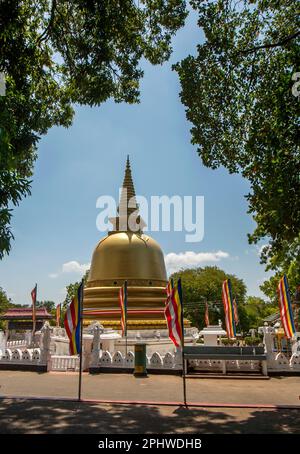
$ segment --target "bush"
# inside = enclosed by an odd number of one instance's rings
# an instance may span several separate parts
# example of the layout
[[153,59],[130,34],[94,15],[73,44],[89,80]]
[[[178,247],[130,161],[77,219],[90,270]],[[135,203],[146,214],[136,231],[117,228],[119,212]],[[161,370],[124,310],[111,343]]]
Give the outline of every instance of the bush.
[[260,344],[261,342],[261,338],[259,337],[253,337],[247,336],[249,337],[245,337],[244,341],[247,346],[256,346]]
[[235,339],[222,338],[221,340],[222,344],[226,346],[227,345],[233,345],[237,342],[236,341]]

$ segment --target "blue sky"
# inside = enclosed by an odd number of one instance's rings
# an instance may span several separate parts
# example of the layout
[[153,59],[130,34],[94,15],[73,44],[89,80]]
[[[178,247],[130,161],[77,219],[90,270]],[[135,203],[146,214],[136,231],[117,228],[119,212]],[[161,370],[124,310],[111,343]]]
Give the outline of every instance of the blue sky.
[[[190,144],[190,126],[179,98],[180,89],[177,74],[171,71],[171,65],[189,54],[195,52],[195,45],[203,40],[202,32],[196,25],[196,17],[192,14],[174,40],[174,51],[169,62],[155,67],[143,62],[145,75],[141,85],[141,103],[137,105],[116,104],[110,101],[97,108],[77,107],[73,126],[69,129],[53,128],[40,141],[38,159],[36,163],[31,195],[15,210],[12,224],[15,237],[10,255],[0,262],[0,284],[15,303],[30,304],[30,292],[36,281],[38,285],[38,299],[61,302],[64,298],[66,284],[76,281],[89,263],[95,245],[103,235],[96,229],[96,218],[99,212],[96,206],[96,199],[105,193],[116,197],[123,179],[126,156],[130,154],[134,182],[137,193],[148,197],[152,195],[203,195],[205,199],[205,233],[203,241],[196,243],[185,243],[185,232],[149,232],[160,244],[165,254],[175,253],[166,260],[170,266],[185,264],[190,256],[187,252],[209,253],[205,256],[197,255],[195,259],[199,266],[216,265],[244,279],[248,289],[248,294],[260,296],[259,286],[267,275],[259,263],[258,248],[247,244],[247,233],[253,230],[254,224],[247,212],[247,204],[244,196],[248,191],[247,182],[237,175],[229,175],[225,169],[211,170],[203,166],[196,152],[196,148]],[[227,253],[227,257],[219,259],[218,250]]]

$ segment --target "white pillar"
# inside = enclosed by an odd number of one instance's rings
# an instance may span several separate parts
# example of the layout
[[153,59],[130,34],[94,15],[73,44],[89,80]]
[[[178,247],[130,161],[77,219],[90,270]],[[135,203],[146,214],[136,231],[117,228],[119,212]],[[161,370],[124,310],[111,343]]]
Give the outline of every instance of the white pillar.
[[102,325],[100,325],[98,321],[92,327],[91,331],[93,335],[92,347],[91,360],[90,366],[92,367],[96,367],[99,365],[100,351],[100,334],[104,331]]
[[89,334],[83,334],[82,344],[83,352],[82,350],[83,356],[83,365],[82,367],[83,371],[88,370],[90,366],[91,360],[92,349],[93,335]]
[[291,342],[292,346],[292,353],[296,353],[300,354],[300,332],[296,332]]
[[226,360],[222,360],[222,373],[225,374],[226,374]]
[[218,335],[216,334],[212,334],[208,332],[203,334],[204,341],[204,345],[207,346],[217,346],[218,344]]
[[6,336],[4,332],[5,331],[0,331],[0,350],[2,353],[3,356],[6,348]]
[[46,321],[43,326],[41,330],[42,335],[41,344],[40,342],[41,353],[40,362],[47,365],[47,370],[50,370],[51,353],[50,351],[51,333],[51,329],[49,323]]

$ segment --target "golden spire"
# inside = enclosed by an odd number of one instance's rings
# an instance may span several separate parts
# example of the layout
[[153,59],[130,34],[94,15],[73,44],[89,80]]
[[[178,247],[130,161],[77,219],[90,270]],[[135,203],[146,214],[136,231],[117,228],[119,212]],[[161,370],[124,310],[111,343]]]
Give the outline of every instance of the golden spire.
[[118,213],[122,215],[129,215],[136,210],[138,210],[138,206],[136,202],[136,197],[135,190],[132,178],[129,155],[127,155],[125,174],[118,208]]
[[120,196],[119,205],[117,209],[117,216],[114,218],[110,218],[110,221],[113,225],[113,231],[109,233],[113,233],[116,231],[125,231],[129,232],[142,233],[143,229],[146,225],[142,218],[140,217],[139,212],[139,205],[137,204],[135,190],[132,178],[129,155],[127,155],[126,165],[124,178]]

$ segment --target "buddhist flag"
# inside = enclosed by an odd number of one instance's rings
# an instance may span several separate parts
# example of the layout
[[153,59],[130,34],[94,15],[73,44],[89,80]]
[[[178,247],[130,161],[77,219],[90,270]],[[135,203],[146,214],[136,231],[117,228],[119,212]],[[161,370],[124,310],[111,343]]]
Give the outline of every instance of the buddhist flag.
[[70,353],[72,355],[76,355],[80,353],[81,349],[81,342],[80,335],[81,325],[82,321],[81,318],[83,299],[83,281],[82,281],[71,303],[67,309],[64,320],[64,325],[69,339]]
[[279,302],[280,314],[283,327],[285,334],[286,338],[292,338],[296,332],[295,327],[293,314],[290,295],[287,278],[285,274],[280,280],[277,291],[278,292]]
[[209,314],[208,305],[206,301],[205,306],[205,323],[207,327],[210,324],[209,319]]
[[121,313],[121,323],[122,337],[127,335],[127,282],[126,280],[121,288],[120,287],[119,294],[119,301]]
[[181,347],[183,343],[183,337],[182,314],[182,299],[181,282],[179,278],[177,285],[174,285],[172,281],[169,282],[166,289],[167,295],[165,310],[165,317],[167,322],[169,333],[169,337],[172,341],[176,347]]
[[239,323],[239,319],[237,305],[236,298],[233,299],[234,316],[235,325],[238,325]]
[[34,288],[31,292],[32,304],[32,318],[33,324],[35,327],[36,319],[36,308],[37,290],[37,283]]
[[225,317],[225,322],[227,334],[228,338],[234,338],[236,335],[236,329],[234,315],[234,307],[232,295],[231,283],[230,279],[228,279],[223,282],[222,287],[222,297],[224,309]]
[[61,317],[61,304],[58,304],[56,308],[56,326],[59,327],[60,327]]

